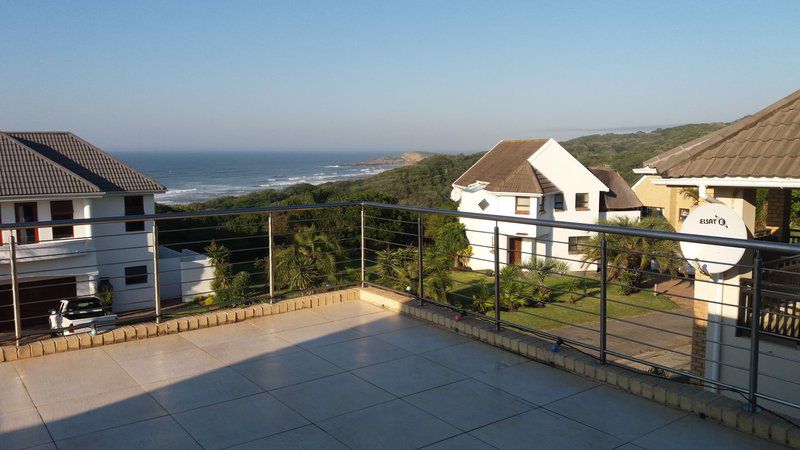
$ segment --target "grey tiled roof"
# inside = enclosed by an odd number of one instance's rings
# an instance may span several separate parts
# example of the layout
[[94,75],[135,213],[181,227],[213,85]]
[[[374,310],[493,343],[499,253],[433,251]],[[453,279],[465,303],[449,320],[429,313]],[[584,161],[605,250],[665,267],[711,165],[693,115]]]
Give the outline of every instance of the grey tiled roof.
[[704,177],[773,177],[800,178],[800,89],[762,110],[721,129],[651,158],[643,164],[654,169],[664,178]]
[[166,188],[161,184],[133,169],[96,147],[69,132],[0,132],[0,196],[10,196],[120,192],[163,192]]

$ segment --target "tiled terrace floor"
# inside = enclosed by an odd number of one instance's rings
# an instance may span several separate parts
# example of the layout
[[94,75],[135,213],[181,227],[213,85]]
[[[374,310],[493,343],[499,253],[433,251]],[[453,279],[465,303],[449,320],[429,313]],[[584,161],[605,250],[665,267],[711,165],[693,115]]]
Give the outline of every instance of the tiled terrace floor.
[[432,448],[441,449],[526,448],[768,448],[769,443],[506,352],[362,302],[349,303],[270,316],[239,323],[139,341],[0,364],[0,448],[210,448]]

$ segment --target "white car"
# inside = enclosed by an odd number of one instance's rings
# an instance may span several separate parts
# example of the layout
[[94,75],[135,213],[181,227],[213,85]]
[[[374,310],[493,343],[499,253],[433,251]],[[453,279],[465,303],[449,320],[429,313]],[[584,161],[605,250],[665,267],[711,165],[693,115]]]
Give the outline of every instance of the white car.
[[115,327],[117,316],[109,312],[102,304],[99,298],[92,296],[83,297],[60,300],[58,308],[50,311],[49,319],[50,327],[54,334],[66,335],[87,332],[94,330],[98,331],[111,329]]

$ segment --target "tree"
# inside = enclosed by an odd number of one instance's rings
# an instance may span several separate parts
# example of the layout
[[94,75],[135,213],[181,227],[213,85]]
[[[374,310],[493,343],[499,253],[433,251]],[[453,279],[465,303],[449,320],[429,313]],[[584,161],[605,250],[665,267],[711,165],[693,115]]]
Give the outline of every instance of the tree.
[[224,245],[220,245],[216,241],[212,241],[210,245],[206,247],[205,252],[214,268],[214,277],[212,281],[211,286],[214,292],[216,302],[224,303],[241,304],[249,300],[253,294],[250,284],[251,281],[249,272],[243,270],[233,275],[233,265],[229,262],[230,252]]
[[[400,290],[409,290],[413,293],[417,293],[418,285],[418,250],[414,247],[409,246],[400,248],[380,250],[376,257],[378,280],[380,284]],[[450,258],[432,250],[428,250],[423,253],[424,296],[440,301],[446,301],[447,292],[453,284],[450,275]]]
[[[620,278],[625,295],[635,292],[642,278],[643,271],[655,264],[660,271],[675,274],[683,271],[683,263],[678,242],[673,240],[644,238],[644,237],[607,233],[606,237],[607,251],[607,269],[608,279]],[[620,216],[607,221],[601,221],[603,224],[628,228],[634,228],[663,231],[674,231],[664,217],[651,217],[632,219],[626,216]],[[583,260],[586,264],[601,264],[601,235],[594,235],[582,248],[584,253]]]
[[540,258],[535,256],[521,266],[523,269],[528,271],[529,275],[533,277],[542,285],[547,277],[554,273],[566,273],[570,268],[568,263],[561,260],[549,258]]
[[469,242],[467,239],[464,225],[460,222],[455,220],[451,220],[434,229],[433,236],[436,250],[445,255],[453,259],[453,267],[459,267],[461,259],[466,256],[466,252],[469,247]]
[[[291,244],[275,251],[274,260],[274,274],[276,285],[282,288],[293,290],[307,290],[317,286],[324,282],[335,283],[337,279],[337,259],[341,252],[341,248],[337,241],[331,238],[327,233],[319,232],[315,226],[311,225],[300,229],[294,233]],[[262,259],[262,264],[268,267]]]
[[681,195],[686,199],[692,200],[692,206],[698,206],[700,199],[699,190],[698,188],[684,187],[680,191]]

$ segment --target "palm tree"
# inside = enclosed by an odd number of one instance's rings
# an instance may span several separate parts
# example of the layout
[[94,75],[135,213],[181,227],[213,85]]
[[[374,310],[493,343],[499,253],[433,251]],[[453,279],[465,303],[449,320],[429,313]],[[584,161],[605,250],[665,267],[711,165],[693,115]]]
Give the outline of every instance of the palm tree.
[[552,274],[557,273],[566,273],[570,268],[568,263],[559,259],[545,258],[541,258],[534,256],[520,267],[525,270],[539,282],[539,284],[543,284],[546,278]]
[[230,252],[224,245],[220,245],[216,241],[212,241],[205,249],[205,253],[209,258],[210,263],[214,268],[214,277],[211,283],[212,290],[214,291],[215,301],[222,303],[242,304],[251,298],[253,293],[250,284],[250,273],[246,271],[241,271],[235,274],[233,272],[233,264],[229,263]]
[[692,206],[697,206],[700,200],[699,189],[697,188],[683,187],[680,191],[681,195],[686,199],[692,200]]
[[[608,279],[621,278],[624,284],[631,284],[630,288],[634,288],[644,271],[655,262],[661,271],[675,274],[683,270],[683,263],[678,242],[673,240],[655,239],[634,236],[608,233],[606,237],[607,250],[606,254]],[[674,231],[668,222],[662,217],[651,217],[632,219],[622,215],[601,223],[614,226],[664,231]],[[582,247],[584,253],[583,260],[585,264],[601,264],[601,238],[598,234],[591,237],[588,243]]]
[[[411,246],[379,251],[376,258],[378,279],[379,284],[401,290],[409,290],[417,293],[419,273],[418,258],[418,250]],[[424,291],[425,296],[442,301],[446,301],[446,295],[452,284],[452,280],[449,271],[451,267],[450,257],[434,250],[424,251],[423,257]]]
[[276,285],[293,290],[307,290],[325,282],[334,284],[337,280],[337,258],[341,253],[341,246],[326,233],[318,232],[315,226],[311,225],[300,229],[294,234],[291,244],[287,247],[281,248],[276,251],[274,256]]

